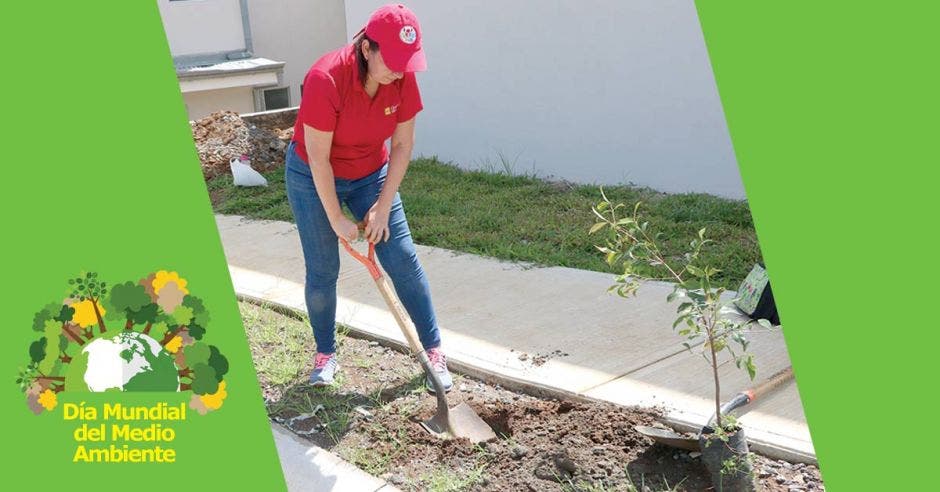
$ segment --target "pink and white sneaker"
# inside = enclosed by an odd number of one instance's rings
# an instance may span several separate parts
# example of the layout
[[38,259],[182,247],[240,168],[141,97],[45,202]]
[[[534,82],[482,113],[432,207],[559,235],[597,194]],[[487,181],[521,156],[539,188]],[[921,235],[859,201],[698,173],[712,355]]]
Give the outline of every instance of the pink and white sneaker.
[[335,375],[339,368],[335,353],[329,354],[317,353],[314,361],[315,367],[313,372],[310,377],[310,383],[315,387],[329,386],[333,384]]
[[[439,348],[426,349],[426,353],[431,363],[432,368],[444,387],[445,393],[450,391],[453,386],[452,378],[447,368],[446,357]],[[426,387],[429,392],[435,393],[435,389],[430,377],[426,377]]]

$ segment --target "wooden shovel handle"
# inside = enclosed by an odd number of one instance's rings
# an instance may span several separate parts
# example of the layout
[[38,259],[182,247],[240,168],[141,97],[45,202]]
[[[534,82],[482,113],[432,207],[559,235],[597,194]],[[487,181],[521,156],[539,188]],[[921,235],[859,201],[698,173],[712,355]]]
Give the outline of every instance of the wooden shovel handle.
[[412,321],[398,299],[385,277],[381,277],[375,281],[380,292],[400,327],[412,351],[416,353],[424,351],[423,349]]
[[780,371],[764,382],[757,386],[744,392],[748,398],[748,403],[752,402],[758,398],[763,396],[785,383],[791,380],[794,376],[792,366],[788,366],[788,367]]

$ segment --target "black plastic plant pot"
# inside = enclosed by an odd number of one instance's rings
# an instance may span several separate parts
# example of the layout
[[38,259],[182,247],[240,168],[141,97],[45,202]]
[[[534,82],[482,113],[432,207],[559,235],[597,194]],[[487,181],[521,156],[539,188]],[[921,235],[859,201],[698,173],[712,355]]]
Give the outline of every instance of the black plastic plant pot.
[[736,431],[726,435],[726,439],[722,439],[714,435],[714,429],[710,427],[704,427],[699,438],[701,457],[709,472],[716,491],[723,492],[751,492],[755,490],[753,471],[744,430],[740,428]]

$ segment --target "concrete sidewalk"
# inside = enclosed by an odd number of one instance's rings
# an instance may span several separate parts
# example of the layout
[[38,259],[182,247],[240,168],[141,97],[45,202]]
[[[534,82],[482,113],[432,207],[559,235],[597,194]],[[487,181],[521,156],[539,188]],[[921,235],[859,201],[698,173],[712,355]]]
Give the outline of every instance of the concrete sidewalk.
[[[668,422],[686,430],[699,429],[714,412],[713,389],[708,366],[699,355],[683,350],[682,340],[671,328],[676,307],[664,301],[672,287],[663,283],[645,283],[635,298],[625,299],[606,293],[615,275],[560,267],[538,268],[418,245],[419,258],[429,278],[445,351],[453,368],[488,381],[549,395],[599,399],[625,405],[662,408]],[[247,220],[236,216],[216,216],[236,293],[304,311],[304,267],[296,226],[283,222]],[[754,449],[772,457],[815,463],[815,455],[796,386],[792,382],[740,414]],[[339,282],[337,320],[370,337],[401,344],[405,341],[365,268],[343,252]],[[790,364],[781,330],[761,331],[749,337],[759,370],[757,383]],[[729,363],[721,368],[723,401],[753,384],[746,374]]]
[[289,492],[315,491],[320,492],[332,491],[387,492],[398,492],[399,489],[359,469],[330,452],[309,444],[278,424],[272,424],[272,432]]

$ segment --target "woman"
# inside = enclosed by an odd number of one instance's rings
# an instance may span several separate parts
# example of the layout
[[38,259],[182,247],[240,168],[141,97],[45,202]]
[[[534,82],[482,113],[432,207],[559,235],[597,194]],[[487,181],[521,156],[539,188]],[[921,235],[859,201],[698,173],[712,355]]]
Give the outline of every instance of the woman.
[[[365,221],[365,238],[375,244],[376,254],[417,329],[422,344],[447,391],[453,386],[440,345],[440,337],[426,277],[418,261],[398,191],[412,155],[416,114],[423,108],[414,72],[426,70],[425,56],[421,46],[421,30],[413,13],[403,5],[382,6],[372,14],[365,28],[356,35],[352,44],[322,56],[307,73],[293,138],[287,150],[286,179],[287,193],[301,238],[306,268],[305,292],[306,304],[317,347],[311,382],[314,386],[332,385],[338,366],[335,348],[336,283],[339,269],[338,236],[351,241],[358,237],[357,225],[342,214],[341,206],[344,202],[358,221]],[[384,143],[391,137],[391,151]],[[433,391],[430,381],[425,385]]]

